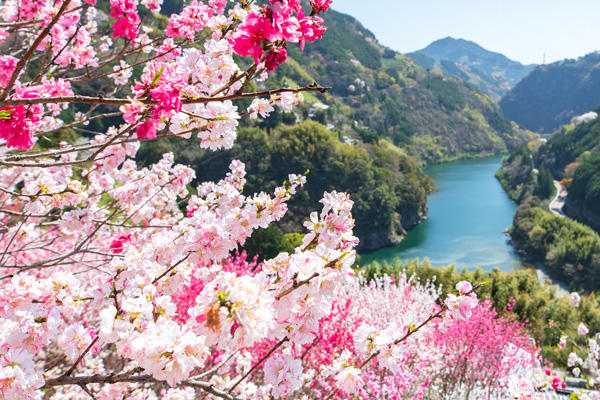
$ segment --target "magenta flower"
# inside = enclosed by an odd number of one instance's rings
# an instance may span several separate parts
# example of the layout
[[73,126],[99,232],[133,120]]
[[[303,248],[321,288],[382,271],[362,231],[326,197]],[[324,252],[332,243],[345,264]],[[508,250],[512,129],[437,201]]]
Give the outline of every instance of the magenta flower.
[[4,56],[0,56],[0,86],[5,87],[7,86],[12,75],[15,69],[18,62],[18,59],[14,57],[6,55],[2,55]]
[[314,13],[319,13],[327,11],[330,7],[332,3],[333,0],[310,0],[310,4]]
[[285,48],[275,48],[266,55],[265,60],[265,66],[269,72],[274,71],[276,68],[287,60],[287,52]]

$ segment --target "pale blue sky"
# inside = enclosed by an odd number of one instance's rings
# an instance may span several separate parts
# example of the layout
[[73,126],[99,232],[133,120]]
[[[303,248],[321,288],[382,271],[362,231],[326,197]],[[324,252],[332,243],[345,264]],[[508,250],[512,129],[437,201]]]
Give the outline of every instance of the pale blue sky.
[[356,17],[375,34],[381,43],[404,53],[420,49],[435,40],[448,36],[471,40],[490,50],[502,53],[512,59],[525,63],[541,63],[545,52],[547,63],[566,58],[575,58],[600,49],[600,0],[410,0],[334,0],[332,8]]

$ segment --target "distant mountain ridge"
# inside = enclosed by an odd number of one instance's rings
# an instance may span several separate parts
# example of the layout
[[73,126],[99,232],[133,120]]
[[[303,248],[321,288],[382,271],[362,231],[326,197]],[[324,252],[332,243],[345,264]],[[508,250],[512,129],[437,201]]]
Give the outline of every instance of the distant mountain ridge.
[[424,68],[442,72],[446,75],[457,76],[494,99],[498,100],[530,72],[536,65],[526,65],[510,59],[502,54],[488,50],[474,42],[463,39],[457,39],[450,37],[445,38],[435,41],[423,49],[406,54]]
[[527,129],[549,133],[570,122],[571,118],[586,112],[600,104],[600,52],[595,52],[577,59],[565,60],[546,65],[539,66],[501,99],[500,105],[505,115]]
[[464,84],[462,80],[424,69],[408,57],[394,51],[379,44],[375,36],[353,17],[331,10],[323,16],[328,30],[323,39],[311,44],[302,52],[296,47],[288,47],[288,53],[292,60],[274,73],[271,82],[304,85],[315,81],[333,89],[321,98],[322,102],[331,106],[331,113],[325,123],[331,124],[349,138],[367,141],[378,137],[391,139],[394,144],[402,147],[426,163],[432,163],[501,153],[527,141],[530,135],[506,119],[495,102],[472,86]]

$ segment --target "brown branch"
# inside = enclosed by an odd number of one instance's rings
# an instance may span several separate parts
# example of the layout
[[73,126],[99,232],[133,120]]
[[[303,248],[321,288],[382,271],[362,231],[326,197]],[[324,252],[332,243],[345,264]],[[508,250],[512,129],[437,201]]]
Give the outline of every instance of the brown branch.
[[8,83],[4,89],[0,98],[5,99],[12,88],[18,77],[28,61],[32,56],[34,52],[43,40],[50,32],[54,25],[57,23],[68,6],[71,0],[65,0],[61,6],[57,13],[48,25],[43,30],[30,46],[22,58],[20,58],[10,78]]
[[49,131],[39,132],[34,135],[38,137],[47,135],[66,129],[72,128],[84,123],[103,118],[110,118],[115,116],[119,116],[123,113],[119,111],[118,112],[114,112],[102,114],[91,116],[85,119],[71,123]]
[[85,356],[93,347],[98,341],[100,336],[96,336],[84,351],[80,355],[70,368],[64,375],[65,376],[70,376],[75,370],[78,364],[82,361]]
[[88,389],[86,385],[82,384],[78,386],[82,387],[80,388],[83,390],[94,400],[98,400],[96,396]]
[[152,284],[155,284],[161,279],[168,274],[174,269],[182,263],[188,258],[190,254],[188,253],[185,257],[170,267],[159,276],[153,280]]
[[[118,106],[130,104],[132,100],[119,98],[110,98],[74,95],[76,96],[45,97],[25,99],[8,99],[0,102],[0,107],[15,105],[51,104],[62,103],[98,104]],[[261,97],[284,93],[315,92],[325,93],[332,88],[328,87],[321,87],[315,83],[310,85],[298,88],[284,88],[273,90],[264,91],[213,97],[200,97],[192,99],[183,99],[182,104],[199,104],[222,101]],[[151,105],[159,103],[149,98],[135,99],[133,101]]]
[[308,278],[304,280],[300,281],[294,281],[292,285],[288,288],[284,290],[281,291],[274,299],[279,300],[292,292],[300,287],[310,283],[311,281],[312,280],[320,275],[320,274],[316,272]]
[[[280,292],[275,298],[277,301],[299,288],[310,283],[312,280],[321,275],[316,272],[308,278],[301,281],[294,281],[292,285],[288,288]],[[344,257],[340,255],[340,257],[330,262],[324,266],[324,269],[328,269],[333,267]]]
[[48,168],[60,166],[64,166],[81,164],[86,163],[91,161],[95,161],[107,158],[112,157],[112,155],[108,155],[103,157],[95,159],[96,160],[87,159],[71,161],[42,162],[26,163],[12,162],[0,161],[0,165],[7,166],[23,167],[38,168]]
[[[132,376],[131,371],[126,373],[117,375],[103,375],[79,376],[63,376],[47,380],[41,389],[46,389],[58,386],[74,385],[103,384],[130,383],[165,383],[156,379],[150,375],[138,375]],[[180,383],[179,386],[187,386],[201,389],[210,394],[226,400],[240,400],[235,397],[215,387],[211,383],[189,379]]]
[[287,337],[284,337],[264,356],[247,372],[228,390],[228,393],[230,393],[246,378],[255,370],[257,369],[260,364],[266,360],[280,347],[286,342],[289,340]]
[[0,191],[15,197],[26,197],[31,198],[44,197],[51,197],[68,193],[73,193],[73,191],[69,189],[68,188],[60,192],[52,193],[47,193],[27,194],[14,192],[4,188],[0,187]]
[[[9,155],[6,156],[0,163],[5,163],[29,159],[33,159],[51,157],[55,157],[59,155],[90,150],[99,148],[105,146],[105,143],[97,143],[95,144],[88,144],[43,152],[36,153],[34,152],[26,152]],[[114,146],[128,143],[141,142],[147,142],[147,141],[181,137],[196,130],[196,128],[176,133],[167,133],[159,135],[154,139],[139,138],[135,136],[131,136],[112,143],[109,146]],[[86,162],[89,160],[86,159],[75,162],[78,163]],[[31,166],[38,165],[40,164],[26,164],[26,166]],[[120,113],[113,113],[119,116]],[[19,164],[19,166],[23,166],[23,164]]]
[[211,375],[215,373],[229,361],[239,352],[239,348],[230,355],[227,358],[217,365],[209,370],[203,372],[199,374],[194,376],[193,379],[197,379],[206,377]]
[[45,214],[32,214],[5,209],[0,209],[0,213],[2,213],[14,216],[25,217],[43,218],[50,217],[54,217],[59,215]]

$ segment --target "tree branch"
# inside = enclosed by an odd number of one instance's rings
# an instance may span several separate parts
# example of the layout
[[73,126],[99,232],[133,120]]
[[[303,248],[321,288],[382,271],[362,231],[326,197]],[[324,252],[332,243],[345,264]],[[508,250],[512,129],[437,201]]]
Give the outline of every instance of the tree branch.
[[[45,97],[24,99],[8,99],[0,102],[0,107],[16,105],[50,104],[61,103],[98,104],[118,106],[130,104],[133,100],[118,98],[110,98],[74,95],[76,96]],[[298,88],[285,88],[273,90],[230,95],[213,97],[200,97],[192,99],[183,99],[182,104],[198,104],[214,102],[258,97],[284,93],[315,92],[325,93],[332,88],[326,87],[321,87],[315,83],[310,85]],[[137,102],[151,105],[159,103],[149,98],[142,99],[133,99]]]
[[[46,380],[45,385],[40,389],[46,389],[57,386],[76,385],[81,386],[95,383],[100,384],[133,383],[165,383],[156,379],[150,375],[138,375],[132,376],[130,371],[125,373],[117,375],[108,375],[74,376],[63,376],[56,378]],[[187,386],[201,389],[206,392],[217,397],[227,400],[240,400],[232,395],[215,387],[211,383],[189,379],[180,383],[179,386]]]
[[289,340],[287,337],[284,337],[264,356],[245,374],[228,390],[228,393],[230,393],[246,378],[255,370],[257,369],[260,364],[266,360],[280,347],[286,342]]
[[43,40],[50,32],[54,25],[57,23],[68,6],[71,0],[65,0],[61,6],[57,13],[51,21],[29,47],[25,54],[18,62],[7,84],[2,93],[1,99],[5,99],[13,86],[19,75],[34,52]]

